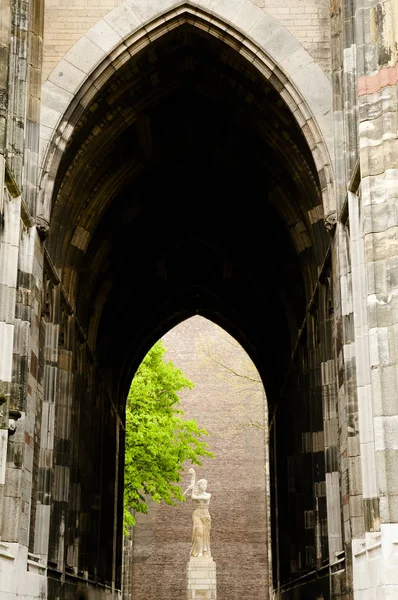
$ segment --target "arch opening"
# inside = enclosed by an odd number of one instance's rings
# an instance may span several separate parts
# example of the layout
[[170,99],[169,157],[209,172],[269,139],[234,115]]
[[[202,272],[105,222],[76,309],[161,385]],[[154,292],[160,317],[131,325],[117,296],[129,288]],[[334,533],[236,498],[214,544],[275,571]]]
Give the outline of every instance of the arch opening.
[[[184,411],[183,419],[195,419],[199,426],[206,429],[208,435],[202,437],[215,457],[202,457],[202,465],[194,465],[197,479],[206,478],[211,498],[209,509],[211,521],[210,534],[210,552],[216,565],[217,597],[248,598],[267,598],[271,583],[270,571],[269,474],[267,411],[265,394],[261,379],[253,363],[241,346],[226,332],[205,318],[195,316],[184,321],[170,330],[161,339],[161,348],[166,349],[162,360],[169,365],[170,360],[195,386],[179,390],[179,409]],[[186,597],[187,579],[185,568],[191,552],[193,502],[186,496],[186,503],[179,502],[174,506],[163,503],[149,502],[147,513],[134,512],[136,524],[124,542],[123,595],[126,599],[143,598],[162,598],[166,600],[178,600]],[[187,469],[193,465],[187,460],[181,473],[181,488],[184,492],[191,480]],[[140,371],[137,383],[139,390],[142,380]],[[155,379],[162,389],[168,388]]]
[[[186,21],[157,38],[123,64],[83,108],[64,149],[54,179],[50,229],[45,243],[47,277],[54,285],[54,272],[59,279],[52,292],[61,295],[60,310],[44,318],[60,325],[59,371],[70,383],[67,393],[71,414],[76,415],[76,430],[57,433],[59,445],[69,444],[79,490],[75,505],[55,504],[51,521],[52,561],[56,566],[61,562],[59,527],[83,514],[79,552],[70,551],[66,559],[73,574],[88,573],[91,580],[120,586],[121,543],[123,427],[125,398],[135,370],[153,343],[173,327],[193,315],[200,315],[223,327],[248,352],[264,382],[270,409],[272,456],[275,476],[273,494],[274,586],[326,564],[328,559],[324,462],[320,452],[309,464],[301,435],[321,431],[323,419],[320,374],[323,325],[331,316],[321,306],[327,280],[329,239],[323,223],[322,188],[319,171],[302,129],[275,85],[231,45]],[[310,512],[326,523],[320,534],[304,520]],[[297,486],[288,479],[294,464],[303,481]],[[88,475],[100,456],[100,475]],[[319,496],[314,497],[314,482],[319,483]],[[81,481],[83,461],[87,480]]]

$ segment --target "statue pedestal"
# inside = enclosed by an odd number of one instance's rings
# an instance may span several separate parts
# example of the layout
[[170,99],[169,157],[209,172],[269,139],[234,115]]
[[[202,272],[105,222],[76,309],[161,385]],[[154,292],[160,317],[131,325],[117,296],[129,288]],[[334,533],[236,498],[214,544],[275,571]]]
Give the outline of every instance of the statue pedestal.
[[200,600],[204,599],[209,600],[216,600],[216,562],[210,557],[191,557],[187,566],[187,600]]

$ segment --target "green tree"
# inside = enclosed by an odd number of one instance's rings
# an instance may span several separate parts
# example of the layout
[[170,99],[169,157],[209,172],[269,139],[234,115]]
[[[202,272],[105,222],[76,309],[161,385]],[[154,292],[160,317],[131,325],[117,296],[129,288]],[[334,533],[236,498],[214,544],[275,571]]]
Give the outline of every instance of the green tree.
[[166,350],[160,339],[146,355],[135,375],[128,396],[126,410],[125,479],[124,504],[125,527],[136,524],[131,512],[147,513],[149,500],[174,505],[176,500],[185,501],[179,484],[185,462],[201,465],[200,457],[213,455],[208,449],[208,444],[200,438],[208,435],[206,430],[200,429],[195,420],[183,419],[184,413],[179,407],[180,402],[177,392],[185,388],[191,389],[195,386],[171,361],[165,362],[163,358]]

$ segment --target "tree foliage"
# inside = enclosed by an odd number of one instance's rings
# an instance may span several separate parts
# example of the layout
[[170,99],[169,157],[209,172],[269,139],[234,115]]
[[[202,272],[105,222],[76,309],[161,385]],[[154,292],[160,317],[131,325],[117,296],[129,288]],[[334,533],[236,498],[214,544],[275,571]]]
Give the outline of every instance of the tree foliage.
[[137,370],[128,395],[126,410],[125,477],[124,503],[125,507],[125,525],[134,525],[135,521],[131,512],[147,513],[149,500],[174,505],[176,500],[184,501],[179,483],[185,462],[201,465],[200,457],[213,455],[208,449],[208,444],[200,438],[209,434],[204,429],[200,429],[195,420],[184,419],[184,412],[179,408],[180,402],[177,392],[185,388],[191,389],[195,386],[171,361],[165,362],[163,358],[166,350],[160,339],[150,350]]

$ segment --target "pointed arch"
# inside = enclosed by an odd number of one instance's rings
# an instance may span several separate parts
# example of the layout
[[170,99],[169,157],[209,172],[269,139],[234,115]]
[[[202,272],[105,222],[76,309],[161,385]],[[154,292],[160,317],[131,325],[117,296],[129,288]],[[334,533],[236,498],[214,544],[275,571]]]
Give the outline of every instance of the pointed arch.
[[38,215],[46,221],[50,220],[54,183],[58,167],[67,143],[73,133],[74,127],[89,103],[112,75],[134,55],[162,35],[186,22],[204,30],[231,46],[257,68],[279,93],[295,117],[313,155],[322,189],[323,210],[313,210],[310,219],[315,221],[334,210],[332,160],[333,151],[331,83],[319,66],[294,36],[283,27],[278,20],[246,0],[205,0],[181,2],[174,0],[159,0],[149,3],[145,0],[126,0],[88,31],[66,54],[53,70],[42,89],[40,156],[40,202]]

